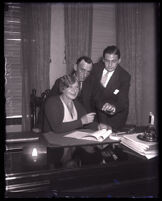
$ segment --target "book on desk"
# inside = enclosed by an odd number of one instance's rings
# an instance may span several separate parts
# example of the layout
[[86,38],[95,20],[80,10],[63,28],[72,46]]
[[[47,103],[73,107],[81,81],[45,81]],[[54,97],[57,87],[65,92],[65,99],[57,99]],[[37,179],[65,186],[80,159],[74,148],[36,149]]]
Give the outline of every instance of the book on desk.
[[79,131],[75,131],[71,133],[64,136],[65,137],[69,137],[71,138],[80,139],[94,141],[102,142],[103,141],[107,138],[112,134],[112,130],[108,129],[110,130],[103,129],[101,130],[100,130],[92,132]]
[[46,144],[46,146],[51,147],[57,147],[61,146],[63,147],[68,146],[93,145],[102,143],[103,144],[112,143],[116,143],[120,141],[121,140],[115,140],[110,138],[110,136],[112,133],[112,131],[111,130],[105,131],[94,131],[87,129],[79,129],[81,130],[76,130],[71,132],[63,133],[55,133],[51,131],[47,133],[43,133],[41,136],[40,141],[41,139],[42,143]]

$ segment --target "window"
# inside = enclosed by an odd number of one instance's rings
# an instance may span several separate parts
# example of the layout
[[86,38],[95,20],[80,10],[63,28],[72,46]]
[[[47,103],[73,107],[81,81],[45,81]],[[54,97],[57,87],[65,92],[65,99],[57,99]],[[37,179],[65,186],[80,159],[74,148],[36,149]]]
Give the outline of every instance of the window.
[[5,67],[5,84],[6,112],[6,117],[9,118],[17,118],[22,117],[22,87],[21,56],[21,8],[19,3],[5,3],[4,24],[4,45]]

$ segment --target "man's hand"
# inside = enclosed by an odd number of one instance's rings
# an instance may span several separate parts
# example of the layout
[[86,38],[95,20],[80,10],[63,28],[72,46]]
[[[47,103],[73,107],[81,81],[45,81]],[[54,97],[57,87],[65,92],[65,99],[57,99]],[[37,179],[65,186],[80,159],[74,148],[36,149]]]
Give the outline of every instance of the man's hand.
[[98,125],[98,130],[104,129],[108,130],[111,129],[112,130],[111,126],[101,123]]
[[112,115],[114,114],[116,110],[115,106],[108,103],[105,103],[102,108],[102,111],[107,112]]
[[[98,130],[106,129],[107,130],[111,129],[112,131],[112,127],[108,125],[101,123],[98,125]],[[105,145],[95,145],[101,150],[108,146],[107,144]]]

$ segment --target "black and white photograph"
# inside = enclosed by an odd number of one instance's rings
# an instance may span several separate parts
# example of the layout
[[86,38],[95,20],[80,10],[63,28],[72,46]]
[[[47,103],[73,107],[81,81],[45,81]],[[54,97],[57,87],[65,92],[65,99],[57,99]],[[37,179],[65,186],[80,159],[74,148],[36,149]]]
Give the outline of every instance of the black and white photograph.
[[4,12],[4,100],[5,122],[3,162],[4,182],[4,198],[160,198],[159,169],[160,162],[159,149],[159,115],[158,98],[159,88],[160,32],[160,2],[42,2],[14,2],[6,1],[3,8]]

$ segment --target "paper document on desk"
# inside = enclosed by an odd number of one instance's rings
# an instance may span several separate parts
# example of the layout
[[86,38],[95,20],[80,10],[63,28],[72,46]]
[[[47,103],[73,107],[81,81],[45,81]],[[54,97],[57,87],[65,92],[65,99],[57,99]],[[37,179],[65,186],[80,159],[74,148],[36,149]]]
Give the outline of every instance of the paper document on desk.
[[157,142],[149,142],[143,141],[137,138],[137,135],[138,137],[139,133],[134,133],[136,134],[124,135],[121,139],[121,144],[125,145],[126,146],[136,152],[144,156],[149,159],[150,159],[158,155],[158,146]]
[[69,137],[77,139],[82,139],[86,140],[95,141],[101,142],[105,140],[105,139],[109,137],[112,132],[112,130],[101,129],[103,130],[93,131],[95,132],[90,132],[76,131],[66,135],[63,137]]

